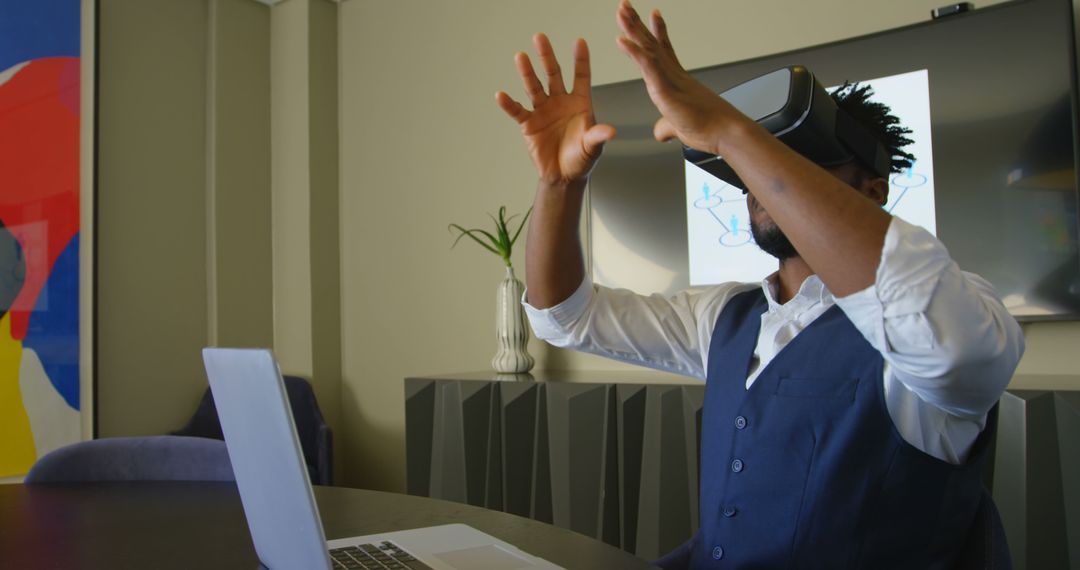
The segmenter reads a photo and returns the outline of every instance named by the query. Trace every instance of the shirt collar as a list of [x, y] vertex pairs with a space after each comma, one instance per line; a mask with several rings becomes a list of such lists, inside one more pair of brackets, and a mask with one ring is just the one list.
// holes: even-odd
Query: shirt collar
[[784, 308], [800, 312], [819, 303], [824, 303], [830, 305], [835, 302], [832, 294], [816, 274], [808, 276], [801, 285], [796, 295], [786, 304], [781, 304], [776, 301], [778, 272], [775, 272], [764, 278], [761, 285], [768, 303], [768, 312], [774, 312]]

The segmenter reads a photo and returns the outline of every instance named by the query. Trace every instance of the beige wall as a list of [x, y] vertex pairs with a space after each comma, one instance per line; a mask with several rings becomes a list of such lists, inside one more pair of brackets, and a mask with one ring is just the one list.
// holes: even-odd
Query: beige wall
[[273, 340], [273, 286], [271, 274], [269, 8], [249, 0], [101, 0], [99, 18], [97, 237], [97, 419], [99, 436], [164, 433], [182, 427], [207, 386], [199, 352], [206, 345], [269, 346]]
[[193, 407], [200, 369], [197, 351], [208, 337], [206, 149], [208, 6], [202, 3], [107, 0], [100, 3], [98, 112], [97, 259], [97, 418], [99, 436], [160, 433], [181, 425], [185, 418], [178, 401]]
[[[100, 435], [163, 433], [185, 420], [205, 386], [197, 349], [217, 339], [242, 344], [273, 344], [287, 372], [314, 374], [319, 400], [336, 433], [340, 483], [400, 491], [404, 486], [403, 377], [487, 368], [493, 352], [494, 291], [503, 271], [497, 258], [467, 242], [450, 251], [449, 222], [481, 227], [501, 204], [518, 213], [530, 205], [535, 176], [515, 127], [493, 104], [496, 89], [521, 94], [512, 61], [513, 52], [530, 49], [530, 34], [546, 30], [564, 62], [575, 36], [590, 40], [596, 84], [636, 78], [636, 70], [615, 47], [614, 2], [473, 0], [467, 2], [286, 0], [271, 9], [250, 0], [101, 0], [101, 48], [98, 219], [98, 404]], [[701, 67], [923, 21], [941, 0], [787, 0], [775, 2], [666, 0], [660, 3], [685, 66]], [[1020, 371], [1029, 375], [1068, 374], [1077, 370], [1080, 323], [1027, 324], [1028, 350]], [[533, 341], [539, 368], [619, 369], [614, 363], [545, 348]], [[269, 274], [273, 292], [259, 285]], [[514, 263], [522, 271], [520, 247]]]
[[273, 8], [252, 0], [100, 0], [100, 48], [97, 210], [97, 388], [98, 436], [164, 433], [183, 426], [207, 387], [199, 350], [208, 345], [273, 347], [280, 355], [283, 372], [311, 378], [325, 416], [336, 430], [340, 386], [340, 285], [338, 244], [337, 5], [323, 0], [293, 0]]
[[[326, 421], [338, 432], [335, 448], [342, 450], [338, 418], [341, 387], [341, 314], [339, 234], [337, 6], [324, 0], [293, 0], [277, 5], [271, 12], [272, 204], [273, 215], [274, 351], [284, 372], [311, 378]], [[337, 472], [341, 474], [341, 462], [336, 463]]]

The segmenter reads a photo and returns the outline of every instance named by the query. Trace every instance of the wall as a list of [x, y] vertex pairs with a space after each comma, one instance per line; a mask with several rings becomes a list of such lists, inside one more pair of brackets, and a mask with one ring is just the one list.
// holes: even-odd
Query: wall
[[284, 372], [311, 378], [325, 419], [338, 434], [335, 447], [341, 449], [342, 438], [338, 420], [341, 383], [340, 266], [339, 243], [337, 6], [324, 0], [293, 0], [276, 5], [270, 12], [271, 120], [271, 198], [273, 215], [274, 351]]
[[106, 0], [100, 4], [99, 36], [97, 234], [97, 422], [99, 436], [159, 433], [185, 421], [174, 401], [188, 400], [200, 375], [199, 361], [191, 354], [208, 341], [206, 147], [208, 9], [203, 3], [153, 2]]
[[164, 433], [184, 425], [207, 386], [199, 350], [206, 345], [269, 346], [273, 343], [273, 300], [270, 191], [270, 107], [269, 8], [248, 0], [210, 0], [199, 2], [168, 0], [101, 0], [99, 7], [97, 238], [97, 435], [106, 436]]
[[161, 434], [183, 426], [208, 386], [199, 351], [207, 345], [274, 347], [285, 373], [310, 377], [328, 423], [337, 430], [341, 358], [338, 204], [337, 5], [323, 0], [292, 0], [273, 8], [252, 0], [100, 0], [97, 205], [97, 411], [99, 436]]

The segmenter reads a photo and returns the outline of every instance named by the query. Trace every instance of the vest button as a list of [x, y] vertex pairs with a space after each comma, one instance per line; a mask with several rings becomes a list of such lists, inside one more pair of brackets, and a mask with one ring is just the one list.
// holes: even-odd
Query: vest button
[[734, 459], [731, 464], [731, 468], [733, 472], [738, 473], [742, 471], [744, 467], [743, 461], [739, 459]]
[[722, 558], [724, 553], [723, 549], [719, 546], [715, 546], [712, 551], [712, 557], [718, 560]]
[[735, 427], [740, 430], [745, 428], [747, 425], [747, 421], [745, 417], [740, 415], [735, 418]]
[[732, 506], [726, 506], [723, 510], [723, 515], [728, 518], [733, 517], [737, 514], [737, 509]]

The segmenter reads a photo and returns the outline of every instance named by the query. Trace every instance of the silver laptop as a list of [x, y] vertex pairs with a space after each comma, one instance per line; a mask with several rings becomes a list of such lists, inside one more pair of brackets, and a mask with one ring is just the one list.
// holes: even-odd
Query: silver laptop
[[271, 570], [307, 570], [323, 568], [383, 568], [488, 570], [533, 568], [556, 569], [560, 567], [524, 552], [514, 546], [464, 524], [453, 524], [326, 541], [281, 374], [271, 351], [263, 349], [205, 348], [203, 358], [252, 539], [260, 562]]

